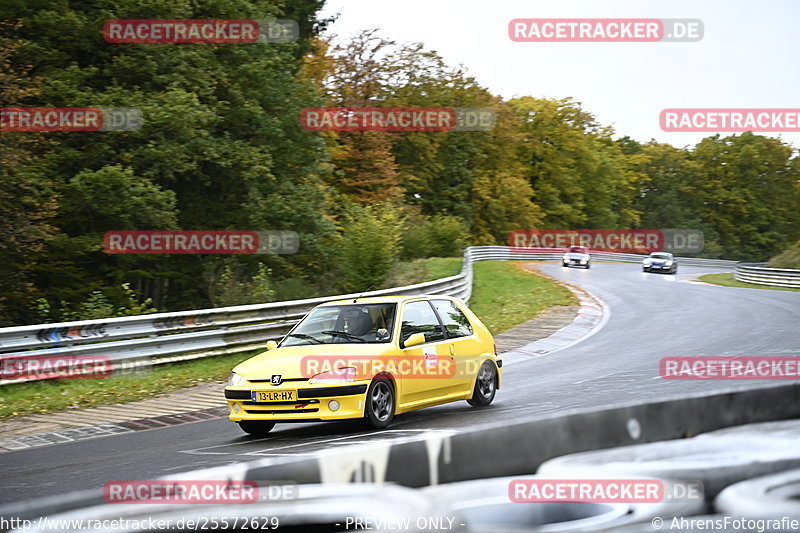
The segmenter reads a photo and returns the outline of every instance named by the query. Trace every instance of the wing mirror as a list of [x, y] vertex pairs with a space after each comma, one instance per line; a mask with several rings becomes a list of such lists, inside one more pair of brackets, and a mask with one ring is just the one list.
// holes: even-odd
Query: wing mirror
[[278, 346], [277, 342], [273, 340], [269, 340], [266, 344], [266, 348], [268, 351], [276, 349]]
[[426, 341], [424, 333], [415, 333], [410, 336], [404, 342], [404, 348], [407, 348], [419, 345], [424, 344]]

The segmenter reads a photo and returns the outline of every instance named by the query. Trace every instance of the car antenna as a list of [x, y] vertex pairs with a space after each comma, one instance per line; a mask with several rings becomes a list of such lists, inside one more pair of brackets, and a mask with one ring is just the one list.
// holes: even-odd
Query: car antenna
[[361, 297], [372, 289], [374, 285], [370, 285], [368, 289], [360, 294], [360, 295], [353, 300], [353, 303], [356, 303], [358, 299], [362, 298]]

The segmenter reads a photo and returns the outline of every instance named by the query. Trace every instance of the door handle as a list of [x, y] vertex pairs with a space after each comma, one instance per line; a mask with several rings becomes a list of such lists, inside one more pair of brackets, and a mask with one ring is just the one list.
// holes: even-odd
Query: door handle
[[450, 344], [449, 349], [451, 357], [452, 359], [455, 354], [455, 348], [454, 344]]

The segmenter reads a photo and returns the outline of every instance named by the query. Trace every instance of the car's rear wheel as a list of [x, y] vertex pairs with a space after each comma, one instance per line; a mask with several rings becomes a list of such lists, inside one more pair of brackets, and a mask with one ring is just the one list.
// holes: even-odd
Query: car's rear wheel
[[275, 424], [274, 422], [255, 421], [239, 421], [238, 423], [240, 427], [244, 432], [254, 436], [265, 436], [274, 428]]
[[473, 390], [473, 394], [471, 398], [467, 400], [469, 404], [476, 407], [487, 406], [492, 403], [496, 393], [497, 379], [497, 373], [496, 368], [492, 362], [485, 361], [479, 369]]
[[389, 426], [394, 416], [395, 408], [394, 389], [389, 379], [383, 379], [377, 378], [371, 383], [367, 393], [365, 411], [365, 417], [369, 425], [376, 429], [383, 429]]

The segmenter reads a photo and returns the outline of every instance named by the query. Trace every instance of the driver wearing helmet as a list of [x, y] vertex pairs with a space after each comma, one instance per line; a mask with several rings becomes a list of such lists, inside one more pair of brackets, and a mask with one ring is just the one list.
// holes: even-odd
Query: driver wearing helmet
[[363, 339], [366, 340], [385, 340], [388, 336], [388, 331], [384, 328], [377, 329], [369, 312], [362, 308], [352, 308], [345, 311], [344, 320], [344, 330], [352, 335], [358, 336], [363, 338], [371, 332], [375, 331], [375, 334], [371, 335], [372, 339]]

